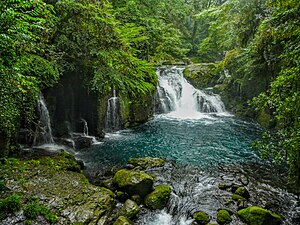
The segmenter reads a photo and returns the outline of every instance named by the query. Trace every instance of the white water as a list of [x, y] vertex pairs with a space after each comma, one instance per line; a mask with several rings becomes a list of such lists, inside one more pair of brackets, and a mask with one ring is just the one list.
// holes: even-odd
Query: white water
[[86, 120], [85, 119], [81, 119], [81, 121], [82, 121], [84, 125], [83, 130], [83, 134], [84, 136], [88, 136], [88, 125]]
[[107, 132], [116, 131], [121, 129], [121, 125], [120, 108], [120, 102], [119, 97], [116, 96], [116, 92], [117, 91], [113, 90], [113, 95], [112, 97], [108, 99], [106, 113], [105, 125], [105, 129]]
[[157, 91], [158, 95], [158, 106], [156, 110], [159, 113], [168, 113], [169, 116], [182, 119], [200, 119], [204, 117], [207, 118], [209, 113], [226, 113], [224, 104], [221, 100], [220, 96], [215, 94], [199, 90], [195, 88], [190, 84], [187, 81], [183, 76], [183, 72], [184, 68], [173, 67], [169, 69], [165, 68], [158, 68], [157, 73], [159, 82]]
[[50, 119], [49, 112], [46, 105], [45, 101], [42, 94], [40, 93], [38, 97], [37, 107], [38, 109], [39, 117], [39, 121], [37, 125], [36, 132], [34, 139], [34, 145], [49, 144], [54, 143], [52, 132]]

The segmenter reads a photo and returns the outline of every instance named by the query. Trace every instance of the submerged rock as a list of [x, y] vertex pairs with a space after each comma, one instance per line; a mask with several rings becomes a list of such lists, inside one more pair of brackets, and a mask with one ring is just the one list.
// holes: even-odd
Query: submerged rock
[[209, 223], [210, 219], [208, 214], [204, 212], [200, 211], [198, 212], [194, 214], [193, 213], [193, 218], [195, 219], [197, 223], [201, 225], [205, 225]]
[[133, 158], [129, 159], [128, 163], [133, 165], [134, 167], [138, 167], [138, 166], [142, 168], [142, 169], [146, 169], [156, 167], [160, 167], [164, 165], [165, 163], [165, 161], [164, 160], [160, 158], [145, 157], [143, 158]]
[[249, 225], [280, 225], [282, 222], [282, 218], [278, 215], [267, 210], [256, 206], [250, 206], [250, 207], [238, 211], [238, 215], [243, 221]]
[[167, 185], [161, 185], [156, 187], [155, 186], [155, 190], [146, 196], [145, 200], [144, 200], [146, 207], [150, 208], [151, 209], [161, 209], [165, 208], [170, 197], [171, 192], [171, 188]]
[[222, 209], [218, 211], [217, 216], [217, 220], [218, 224], [224, 225], [229, 224], [232, 220], [230, 213], [226, 210], [224, 209]]
[[126, 169], [121, 169], [115, 174], [114, 179], [115, 184], [121, 189], [128, 193], [132, 195], [137, 194], [141, 196], [142, 197], [146, 196], [150, 191], [151, 193], [153, 182], [153, 177], [146, 173], [141, 171], [141, 172], [125, 170]]
[[134, 225], [134, 223], [130, 220], [127, 218], [123, 216], [120, 216], [113, 225]]
[[127, 199], [122, 208], [118, 211], [117, 216], [124, 216], [130, 219], [131, 219], [139, 213], [139, 209], [140, 210], [138, 205], [133, 200], [129, 199]]

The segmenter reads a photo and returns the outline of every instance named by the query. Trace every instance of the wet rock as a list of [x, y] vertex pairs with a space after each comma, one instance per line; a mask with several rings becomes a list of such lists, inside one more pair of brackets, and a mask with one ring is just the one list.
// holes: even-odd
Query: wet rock
[[222, 209], [218, 211], [217, 216], [217, 220], [218, 224], [224, 225], [229, 224], [232, 220], [230, 213], [226, 210], [224, 209]]
[[245, 175], [241, 175], [238, 179], [238, 181], [239, 181], [245, 186], [247, 186], [249, 184], [249, 180]]
[[152, 190], [153, 180], [155, 179], [148, 174], [144, 172], [131, 171], [123, 169], [121, 169], [115, 174], [114, 179], [114, 183], [122, 190], [132, 195], [138, 194], [142, 197], [146, 196]]
[[228, 200], [223, 204], [227, 206], [234, 203], [235, 202], [231, 199], [229, 200]]
[[129, 199], [127, 199], [122, 208], [118, 211], [117, 216], [124, 216], [130, 219], [131, 219], [139, 213], [139, 207], [133, 200]]
[[127, 218], [123, 216], [120, 216], [113, 225], [134, 225], [134, 223], [130, 220]]
[[161, 209], [165, 208], [170, 197], [171, 192], [171, 188], [167, 185], [160, 185], [156, 187], [155, 186], [155, 190], [146, 196], [145, 200], [144, 200], [146, 207], [150, 208], [151, 209]]
[[140, 196], [138, 195], [134, 195], [130, 198], [137, 203], [139, 206], [142, 202], [142, 200]]
[[234, 184], [234, 182], [231, 186], [231, 192], [234, 193], [235, 193], [236, 190], [240, 187], [242, 186], [238, 184]]
[[128, 194], [125, 193], [121, 191], [117, 191], [116, 193], [116, 197], [120, 202], [124, 202], [129, 198]]
[[115, 187], [113, 182], [113, 178], [108, 178], [110, 179], [107, 179], [101, 182], [100, 185], [101, 186], [106, 188], [112, 191], [116, 191], [116, 187]]
[[160, 158], [145, 157], [143, 158], [133, 158], [129, 159], [128, 163], [133, 165], [135, 167], [141, 167], [143, 169], [147, 169], [155, 167], [160, 167], [164, 165], [165, 163], [165, 161], [164, 160]]
[[232, 194], [232, 199], [235, 201], [239, 201], [240, 200], [245, 201], [247, 200], [243, 197], [237, 194]]
[[249, 199], [250, 197], [250, 195], [248, 191], [245, 187], [241, 186], [243, 187], [236, 188], [238, 189], [235, 191], [235, 195], [236, 194], [245, 198], [245, 199]]
[[94, 138], [89, 136], [76, 136], [78, 137], [74, 137], [75, 148], [80, 150], [81, 149], [87, 148], [91, 146], [93, 144]]
[[249, 225], [267, 225], [265, 224], [274, 225], [280, 225], [282, 222], [282, 218], [278, 215], [267, 210], [256, 206], [250, 206], [250, 207], [238, 211], [238, 215], [243, 221]]
[[198, 212], [194, 214], [193, 213], [193, 218], [195, 219], [197, 223], [201, 225], [205, 225], [209, 223], [210, 219], [208, 214], [204, 212], [200, 211]]
[[218, 187], [220, 190], [226, 190], [232, 187], [231, 186], [230, 184], [219, 184]]

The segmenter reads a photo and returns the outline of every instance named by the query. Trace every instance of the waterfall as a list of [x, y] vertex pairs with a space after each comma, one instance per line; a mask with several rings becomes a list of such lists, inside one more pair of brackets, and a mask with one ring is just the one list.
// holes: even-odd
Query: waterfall
[[158, 101], [156, 104], [156, 112], [159, 113], [171, 113], [171, 114], [181, 118], [192, 118], [201, 113], [218, 113], [225, 112], [225, 106], [221, 100], [220, 96], [207, 91], [199, 90], [195, 88], [190, 84], [186, 80], [183, 75], [184, 68], [172, 67], [174, 68], [161, 68], [157, 69], [158, 80], [157, 97]]
[[86, 120], [85, 119], [81, 119], [81, 120], [83, 123], [84, 124], [83, 131], [84, 136], [88, 136], [88, 125]]
[[36, 129], [36, 133], [34, 139], [34, 145], [39, 145], [49, 143], [54, 143], [52, 132], [50, 119], [49, 112], [46, 105], [43, 95], [40, 93], [38, 96], [37, 108], [38, 110], [39, 116], [39, 120]]
[[116, 96], [116, 92], [117, 91], [113, 90], [113, 95], [112, 97], [108, 99], [106, 112], [105, 129], [108, 132], [120, 130], [121, 126], [120, 107], [120, 102], [119, 97]]

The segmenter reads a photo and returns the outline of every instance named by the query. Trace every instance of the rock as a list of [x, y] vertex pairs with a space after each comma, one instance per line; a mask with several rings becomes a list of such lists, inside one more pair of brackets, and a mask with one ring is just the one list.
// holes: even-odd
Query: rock
[[114, 179], [114, 183], [122, 190], [132, 195], [138, 194], [142, 197], [146, 196], [152, 189], [153, 181], [154, 179], [148, 174], [144, 172], [130, 171], [123, 169], [121, 169], [115, 174]]
[[193, 213], [193, 218], [195, 219], [197, 223], [201, 225], [205, 225], [209, 223], [210, 219], [208, 214], [204, 212], [200, 211], [198, 212], [194, 214]]
[[94, 138], [95, 137], [87, 136], [76, 136], [78, 137], [74, 137], [74, 141], [76, 149], [82, 149], [90, 147], [92, 145]]
[[127, 218], [123, 216], [120, 216], [113, 225], [134, 225], [134, 223], [130, 220]]
[[116, 197], [120, 202], [124, 202], [129, 198], [128, 194], [125, 193], [121, 191], [117, 191], [116, 193]]
[[229, 184], [219, 184], [218, 187], [220, 190], [225, 190], [230, 188], [232, 186]]
[[112, 191], [116, 191], [116, 187], [115, 187], [113, 182], [113, 178], [108, 178], [110, 179], [107, 179], [101, 182], [100, 185], [101, 186], [106, 188]]
[[217, 220], [218, 224], [225, 225], [225, 224], [229, 224], [232, 220], [230, 213], [226, 210], [224, 209], [222, 209], [218, 211], [217, 216]]
[[250, 197], [250, 195], [248, 191], [245, 187], [241, 186], [243, 187], [239, 187], [235, 192], [235, 194], [236, 194], [245, 198], [245, 199], [249, 199]]
[[232, 198], [234, 201], [238, 201], [243, 200], [241, 201], [245, 201], [247, 200], [243, 197], [237, 194], [232, 194]]
[[128, 163], [133, 165], [135, 167], [141, 167], [142, 169], [146, 169], [156, 167], [160, 167], [164, 165], [165, 163], [165, 161], [163, 159], [159, 158], [146, 157], [144, 158], [133, 158], [129, 159]]
[[170, 197], [171, 192], [171, 188], [167, 185], [160, 185], [156, 187], [155, 186], [155, 190], [146, 196], [145, 200], [144, 200], [146, 207], [150, 208], [151, 209], [162, 209], [166, 206], [168, 201]]
[[234, 203], [235, 202], [231, 199], [228, 200], [223, 204], [227, 206]]
[[240, 187], [242, 186], [238, 184], [232, 184], [231, 187], [231, 192], [234, 193], [235, 193], [236, 190]]
[[238, 215], [243, 221], [249, 225], [280, 225], [282, 221], [282, 219], [279, 215], [272, 213], [269, 211], [265, 209], [255, 206], [250, 206], [250, 207], [238, 211]]
[[241, 175], [238, 179], [238, 181], [239, 181], [245, 186], [247, 186], [249, 184], [249, 180], [245, 175]]
[[139, 209], [140, 210], [138, 205], [133, 200], [129, 199], [127, 199], [122, 208], [118, 211], [117, 216], [124, 216], [130, 219], [132, 219], [135, 215], [139, 213]]
[[142, 200], [140, 196], [138, 195], [134, 195], [130, 198], [137, 203], [139, 206], [142, 202]]

